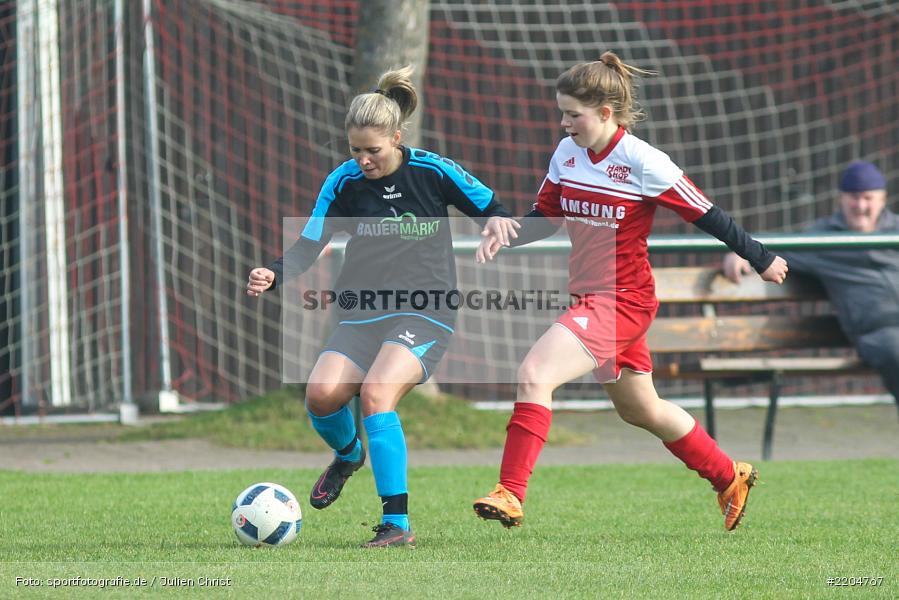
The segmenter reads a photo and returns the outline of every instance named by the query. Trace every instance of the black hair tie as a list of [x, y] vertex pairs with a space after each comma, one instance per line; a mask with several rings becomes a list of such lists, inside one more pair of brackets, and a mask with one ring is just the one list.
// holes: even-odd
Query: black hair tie
[[379, 88], [374, 88], [371, 93], [379, 94], [385, 96], [385, 97], [390, 98], [390, 96], [388, 92], [384, 90]]

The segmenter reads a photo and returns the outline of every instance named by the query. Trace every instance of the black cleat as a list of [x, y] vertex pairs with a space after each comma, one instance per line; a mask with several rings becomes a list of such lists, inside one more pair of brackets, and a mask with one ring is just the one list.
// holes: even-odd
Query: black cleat
[[366, 454], [363, 447], [358, 461], [345, 461], [336, 456], [322, 474], [313, 488], [310, 495], [310, 503], [313, 508], [323, 509], [330, 505], [337, 500], [348, 478], [364, 465]]
[[415, 548], [416, 542], [414, 533], [410, 530], [407, 531], [396, 525], [391, 523], [381, 524], [373, 528], [376, 533], [375, 537], [368, 542], [362, 545], [363, 548], [381, 548], [403, 546], [411, 548]]

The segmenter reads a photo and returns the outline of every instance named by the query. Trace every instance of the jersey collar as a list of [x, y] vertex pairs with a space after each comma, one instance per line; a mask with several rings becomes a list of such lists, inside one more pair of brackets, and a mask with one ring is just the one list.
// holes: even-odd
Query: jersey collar
[[587, 154], [593, 164], [597, 164], [606, 158], [611, 153], [626, 132], [625, 128], [619, 125], [618, 129], [609, 143], [600, 153], [596, 153], [591, 149], [587, 147]]

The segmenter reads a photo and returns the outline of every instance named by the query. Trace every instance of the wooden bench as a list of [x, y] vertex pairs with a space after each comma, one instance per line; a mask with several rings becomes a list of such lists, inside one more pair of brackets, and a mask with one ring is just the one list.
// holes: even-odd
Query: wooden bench
[[841, 330], [835, 315], [786, 316], [783, 311], [766, 304], [764, 314], [755, 313], [737, 316], [718, 316], [716, 307], [724, 304], [753, 303], [815, 302], [828, 299], [822, 287], [813, 280], [791, 275], [782, 286], [765, 282], [755, 275], [744, 276], [739, 284], [733, 284], [714, 268], [654, 268], [657, 296], [662, 304], [688, 304], [701, 306], [701, 316], [657, 317], [648, 334], [648, 346], [655, 355], [686, 354], [688, 359], [671, 361], [654, 370], [655, 378], [671, 377], [703, 380], [707, 432], [715, 437], [714, 406], [716, 386], [763, 382], [769, 384], [769, 398], [762, 445], [762, 458], [767, 460], [771, 458], [774, 425], [781, 388], [785, 376], [809, 376], [859, 374], [869, 371], [855, 353], [845, 357], [732, 356], [733, 353], [768, 352], [823, 348], [850, 348], [851, 344]]

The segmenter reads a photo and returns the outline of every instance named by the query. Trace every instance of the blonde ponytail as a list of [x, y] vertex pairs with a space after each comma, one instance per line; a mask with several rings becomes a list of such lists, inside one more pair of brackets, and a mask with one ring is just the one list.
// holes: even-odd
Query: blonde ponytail
[[355, 128], [359, 129], [369, 127], [378, 129], [389, 135], [402, 128], [414, 112], [418, 103], [418, 95], [411, 81], [413, 70], [411, 65], [382, 74], [378, 82], [378, 88], [374, 91], [357, 95], [352, 101], [345, 120], [345, 130]]

